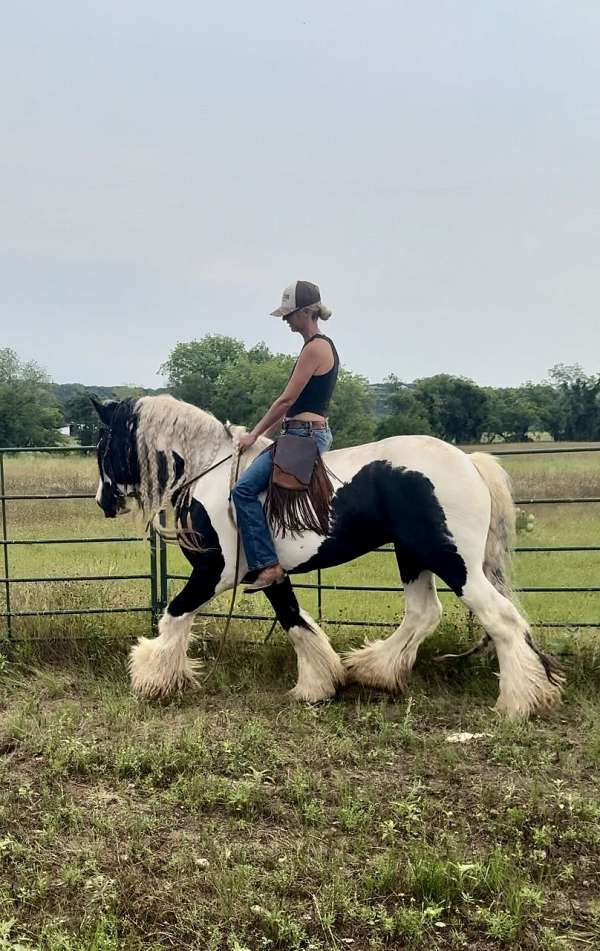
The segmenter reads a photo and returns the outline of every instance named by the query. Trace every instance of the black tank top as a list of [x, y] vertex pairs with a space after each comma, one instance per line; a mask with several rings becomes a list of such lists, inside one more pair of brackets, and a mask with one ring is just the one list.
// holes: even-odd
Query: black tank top
[[302, 350], [315, 339], [324, 339], [331, 345], [334, 361], [332, 368], [324, 374], [315, 375], [311, 377], [295, 402], [289, 409], [286, 415], [292, 417], [304, 412], [310, 412], [326, 417], [333, 391], [337, 380], [339, 367], [339, 357], [333, 342], [326, 336], [322, 334], [317, 334], [304, 344]]

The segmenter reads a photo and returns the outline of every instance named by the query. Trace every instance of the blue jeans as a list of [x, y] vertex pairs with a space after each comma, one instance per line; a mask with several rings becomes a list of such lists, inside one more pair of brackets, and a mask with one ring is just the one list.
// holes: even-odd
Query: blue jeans
[[[249, 570], [256, 571], [276, 564], [278, 560], [270, 531], [258, 495], [266, 490], [268, 486], [272, 467], [272, 453], [263, 453], [256, 458], [235, 484], [231, 496], [235, 506], [238, 526], [242, 540]], [[327, 452], [332, 442], [332, 435], [329, 427], [325, 429], [305, 430], [288, 430], [288, 433], [300, 438], [314, 438], [321, 453]]]

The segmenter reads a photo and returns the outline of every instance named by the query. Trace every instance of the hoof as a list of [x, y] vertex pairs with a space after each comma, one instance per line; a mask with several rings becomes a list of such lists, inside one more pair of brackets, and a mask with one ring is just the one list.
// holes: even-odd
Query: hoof
[[326, 690], [312, 689], [296, 685], [296, 686], [288, 691], [289, 698], [295, 702], [311, 704], [317, 704], [332, 699], [336, 694], [336, 690]]
[[342, 662], [346, 670], [347, 682], [359, 684], [363, 686], [383, 690], [392, 694], [402, 693], [405, 689], [407, 684], [409, 671], [397, 663], [393, 664], [390, 660], [384, 646], [386, 642], [379, 640], [367, 644], [362, 648], [350, 651], [342, 655]]

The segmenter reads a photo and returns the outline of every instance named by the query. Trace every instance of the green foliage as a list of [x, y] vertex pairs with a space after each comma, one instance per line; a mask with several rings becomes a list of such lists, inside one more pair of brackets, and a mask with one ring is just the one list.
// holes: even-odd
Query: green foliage
[[45, 371], [34, 362], [23, 362], [13, 350], [6, 348], [0, 350], [0, 446], [23, 446], [56, 445], [62, 443], [62, 438], [58, 430], [63, 422], [60, 411], [49, 391], [49, 379]]
[[[161, 370], [167, 375], [170, 388], [174, 395], [214, 413], [218, 418], [251, 427], [261, 418], [284, 389], [294, 367], [294, 357], [281, 354], [272, 354], [263, 342], [247, 351], [242, 342], [233, 338], [217, 335], [208, 335], [201, 340], [177, 344]], [[359, 444], [371, 440], [375, 431], [373, 400], [367, 382], [363, 377], [341, 369], [332, 401], [330, 419], [337, 447]]]
[[587, 376], [578, 364], [570, 366], [558, 364], [551, 369], [549, 374], [555, 393], [554, 410], [550, 428], [555, 439], [568, 440], [600, 440], [600, 376]]
[[221, 374], [211, 409], [218, 418], [251, 427], [260, 419], [285, 387], [293, 368], [293, 358], [283, 355], [269, 355], [264, 359], [264, 351], [243, 353], [236, 363], [228, 365]]
[[540, 384], [528, 384], [524, 387], [512, 388], [486, 388], [488, 404], [488, 417], [486, 425], [488, 438], [498, 437], [503, 440], [522, 442], [529, 440], [531, 432], [543, 432], [550, 431], [552, 427], [556, 397], [555, 391], [550, 385]]
[[334, 434], [334, 448], [356, 445], [371, 441], [374, 437], [375, 431], [375, 420], [373, 412], [373, 399], [368, 387], [366, 379], [347, 370], [340, 369], [337, 383], [331, 403], [330, 414], [331, 427]]
[[383, 382], [386, 389], [385, 404], [386, 414], [377, 425], [376, 433], [378, 439], [400, 434], [432, 434], [431, 426], [424, 406], [415, 391], [399, 380], [395, 375], [391, 375]]
[[[522, 387], [502, 388], [481, 387], [467, 379], [444, 374], [417, 380], [414, 384], [406, 385], [392, 374], [382, 385], [378, 397], [384, 408], [384, 414], [377, 426], [377, 438], [398, 434], [431, 434], [448, 441], [459, 443], [487, 442], [497, 439], [505, 441], [528, 441], [533, 433], [543, 432], [560, 433], [559, 393], [554, 383], [528, 384]], [[567, 438], [593, 438], [571, 435]]]
[[64, 411], [65, 417], [71, 425], [71, 434], [77, 437], [82, 445], [90, 445], [98, 442], [101, 423], [98, 415], [92, 404], [89, 394], [85, 390], [80, 390], [71, 397], [65, 405]]
[[486, 392], [470, 380], [445, 374], [441, 374], [415, 381], [415, 395], [425, 411], [433, 433], [437, 436], [448, 441], [465, 443], [479, 442], [487, 427], [488, 402]]
[[244, 344], [235, 338], [219, 335], [208, 335], [200, 340], [178, 343], [159, 370], [167, 376], [170, 389], [179, 398], [213, 412], [222, 375], [227, 368], [237, 363], [245, 352]]

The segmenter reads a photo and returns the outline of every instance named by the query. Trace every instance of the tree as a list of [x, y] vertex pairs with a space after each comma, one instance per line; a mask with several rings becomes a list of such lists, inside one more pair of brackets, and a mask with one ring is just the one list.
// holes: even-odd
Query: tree
[[89, 393], [84, 388], [70, 397], [66, 402], [63, 410], [66, 420], [71, 426], [71, 435], [76, 436], [81, 445], [92, 445], [98, 442], [100, 435], [101, 422], [97, 413], [92, 404]]
[[553, 435], [555, 439], [581, 441], [600, 439], [600, 376], [588, 376], [578, 364], [572, 365], [556, 364], [549, 372], [550, 381], [556, 393], [554, 408]]
[[338, 379], [330, 407], [330, 422], [334, 437], [334, 448], [342, 448], [361, 444], [373, 440], [375, 432], [374, 398], [368, 387], [368, 381], [362, 376], [340, 368]]
[[59, 429], [63, 422], [60, 410], [49, 390], [49, 376], [36, 362], [22, 362], [14, 350], [5, 348], [0, 350], [0, 446], [26, 446], [57, 445], [63, 441]]
[[[220, 378], [226, 369], [236, 364], [246, 352], [243, 342], [231, 337], [219, 335], [208, 335], [198, 341], [181, 342], [176, 345], [166, 361], [160, 368], [160, 372], [167, 376], [169, 388], [175, 396], [213, 413]], [[259, 348], [254, 348], [259, 361], [263, 352]]]
[[487, 438], [492, 441], [494, 436], [506, 441], [516, 441], [521, 442], [530, 440], [532, 433], [548, 431], [551, 425], [555, 394], [550, 386], [527, 384], [526, 386], [511, 388], [486, 388], [488, 404]]
[[425, 412], [433, 434], [448, 441], [460, 443], [479, 442], [487, 428], [488, 406], [488, 397], [484, 390], [468, 379], [444, 374], [415, 381], [414, 388], [415, 395]]
[[425, 409], [412, 388], [403, 383], [394, 375], [390, 375], [384, 382], [382, 386], [385, 414], [377, 424], [376, 435], [378, 439], [401, 434], [431, 434], [431, 427]]
[[213, 411], [218, 418], [251, 427], [262, 417], [273, 402], [284, 389], [293, 369], [294, 358], [284, 355], [270, 355], [265, 359], [262, 351], [257, 359], [252, 349], [235, 363], [224, 369], [215, 393]]
[[[273, 402], [285, 389], [295, 362], [292, 356], [271, 353], [263, 342], [246, 351], [242, 342], [233, 338], [210, 335], [197, 342], [178, 343], [161, 369], [168, 377], [171, 390], [178, 397], [213, 412], [218, 418], [251, 427], [262, 417]], [[341, 369], [331, 405], [331, 421], [337, 447], [361, 443], [373, 439], [375, 427], [373, 408], [373, 397], [364, 378]]]

